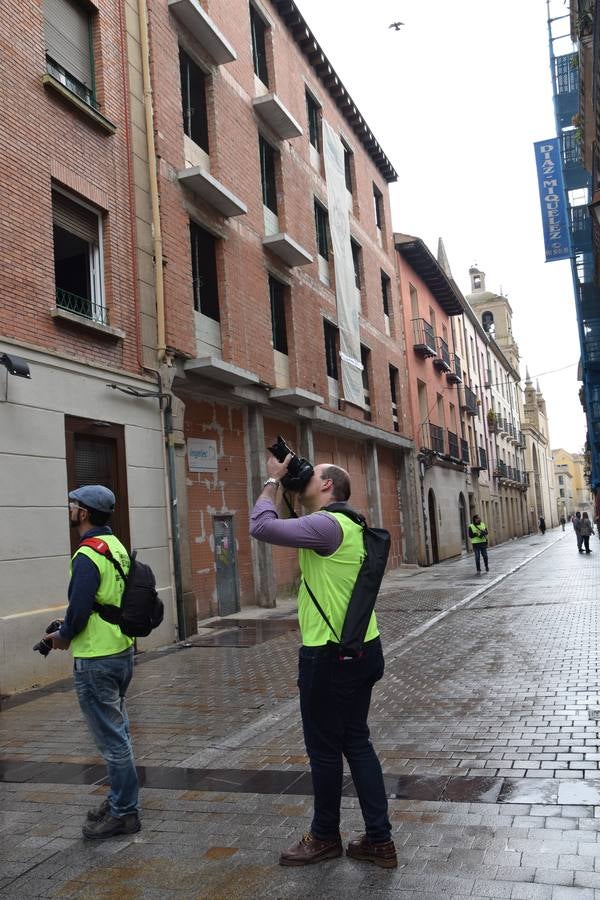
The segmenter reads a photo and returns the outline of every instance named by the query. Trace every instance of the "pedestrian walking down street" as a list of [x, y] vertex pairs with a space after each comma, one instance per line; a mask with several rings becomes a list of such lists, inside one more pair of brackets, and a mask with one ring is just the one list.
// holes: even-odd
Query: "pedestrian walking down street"
[[544, 516], [540, 516], [539, 519], [539, 529], [543, 536], [544, 535], [546, 530], [546, 525]]
[[573, 526], [576, 536], [578, 552], [583, 553], [582, 545], [581, 522], [581, 514], [578, 510], [573, 518]]
[[[74, 678], [79, 704], [89, 730], [107, 766], [110, 790], [106, 799], [97, 809], [89, 810], [83, 829], [83, 836], [92, 840], [138, 832], [141, 827], [138, 808], [138, 783], [124, 699], [133, 673], [133, 639], [123, 634], [118, 626], [108, 623], [93, 609], [94, 603], [121, 606], [124, 584], [115, 566], [106, 556], [89, 547], [79, 545], [72, 559], [66, 616], [59, 629], [43, 637], [56, 649], [65, 650], [70, 648], [74, 659]], [[130, 555], [108, 525], [115, 503], [115, 495], [103, 485], [86, 485], [69, 493], [69, 518], [71, 527], [77, 530], [81, 541], [101, 536], [126, 576], [130, 566]]]
[[[298, 612], [302, 643], [299, 653], [298, 687], [305, 744], [310, 763], [314, 797], [314, 810], [310, 831], [297, 843], [281, 853], [279, 863], [285, 866], [303, 866], [340, 856], [343, 851], [340, 834], [340, 813], [343, 777], [343, 756], [348, 762], [365, 822], [366, 834], [348, 843], [347, 855], [386, 868], [397, 867], [396, 849], [392, 840], [386, 792], [380, 763], [370, 740], [367, 722], [373, 685], [384, 675], [384, 660], [375, 613], [370, 617], [362, 656], [342, 656], [331, 631], [341, 634], [350, 597], [364, 557], [362, 527], [343, 513], [325, 510], [330, 503], [347, 503], [352, 489], [348, 473], [338, 466], [326, 464], [317, 465], [299, 496], [307, 515], [293, 519], [279, 519], [275, 503], [279, 482], [286, 474], [291, 455], [282, 463], [272, 456], [267, 461], [268, 478], [252, 512], [250, 533], [254, 538], [273, 544], [299, 548], [299, 560], [302, 577], [298, 598]], [[307, 590], [307, 583], [332, 625], [329, 629]]]
[[559, 520], [563, 533], [565, 530], [566, 520], [564, 516], [561, 516]]
[[471, 523], [468, 527], [469, 535], [475, 556], [476, 570], [478, 574], [481, 572], [481, 557], [485, 566], [485, 571], [489, 572], [488, 555], [487, 551], [488, 541], [488, 531], [484, 522], [482, 522], [479, 515], [474, 514]]
[[589, 517], [587, 512], [583, 512], [580, 524], [580, 533], [583, 546], [586, 554], [590, 554], [591, 552], [589, 544], [591, 535], [594, 533], [593, 525]]

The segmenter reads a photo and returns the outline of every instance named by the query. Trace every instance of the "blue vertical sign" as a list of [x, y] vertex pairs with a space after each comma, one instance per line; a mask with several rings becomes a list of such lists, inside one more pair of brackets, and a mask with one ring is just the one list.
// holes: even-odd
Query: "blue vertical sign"
[[534, 143], [538, 178], [545, 248], [546, 261], [552, 261], [571, 257], [569, 230], [561, 163], [561, 149], [559, 137]]

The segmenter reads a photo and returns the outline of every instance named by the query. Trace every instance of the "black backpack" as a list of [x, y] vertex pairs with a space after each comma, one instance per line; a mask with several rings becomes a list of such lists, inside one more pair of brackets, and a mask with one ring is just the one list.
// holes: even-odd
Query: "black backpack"
[[123, 634], [133, 638], [146, 636], [162, 623], [164, 615], [164, 606], [157, 593], [155, 576], [150, 566], [137, 560], [137, 551], [133, 551], [130, 558], [130, 566], [127, 576], [118, 561], [114, 558], [107, 543], [101, 538], [88, 538], [80, 543], [80, 547], [85, 546], [106, 557], [113, 565], [124, 582], [125, 586], [120, 607], [113, 604], [101, 604], [94, 602], [93, 609], [104, 620], [112, 624], [118, 625]]
[[387, 530], [368, 526], [365, 518], [343, 502], [334, 502], [323, 508], [326, 512], [343, 513], [362, 528], [364, 545], [366, 554], [358, 574], [349, 602], [341, 634], [339, 637], [305, 579], [304, 583], [313, 602], [332, 633], [340, 645], [340, 658], [352, 658], [361, 656], [363, 652], [364, 640], [386, 567], [392, 538]]

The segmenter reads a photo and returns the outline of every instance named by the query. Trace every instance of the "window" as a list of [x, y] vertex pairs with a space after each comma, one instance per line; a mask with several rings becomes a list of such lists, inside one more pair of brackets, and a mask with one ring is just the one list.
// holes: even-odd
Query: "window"
[[399, 386], [399, 374], [397, 369], [393, 366], [389, 364], [389, 373], [390, 389], [392, 413], [392, 418], [394, 431], [399, 432], [398, 406]]
[[277, 204], [276, 173], [275, 169], [277, 152], [262, 136], [259, 137], [261, 175], [263, 204], [277, 216]]
[[216, 259], [216, 241], [213, 236], [191, 220], [190, 229], [194, 306], [194, 310], [219, 323], [220, 319]]
[[565, 493], [564, 488], [561, 488], [559, 493], [561, 498], [565, 496]]
[[411, 284], [409, 284], [410, 297], [411, 305], [411, 315], [412, 319], [416, 319], [420, 318], [418, 298], [418, 293], [416, 288]]
[[371, 420], [371, 411], [369, 376], [370, 358], [370, 350], [362, 345], [361, 346], [361, 362], [363, 367], [362, 372], [362, 380], [364, 392], [365, 414], [365, 419]]
[[330, 259], [329, 258], [328, 217], [327, 211], [315, 200], [315, 217], [317, 244], [318, 254], [326, 260]]
[[361, 288], [361, 255], [362, 253], [360, 245], [351, 238], [351, 246], [354, 271], [355, 286], [359, 291]]
[[434, 335], [437, 334], [436, 315], [434, 310], [430, 305], [429, 310], [429, 324], [431, 325]]
[[74, 0], [44, 0], [46, 55], [48, 72], [87, 103], [96, 108], [93, 55], [92, 50], [92, 17], [87, 6]]
[[384, 315], [389, 317], [391, 307], [390, 300], [391, 282], [387, 274], [381, 271], [381, 286]]
[[559, 485], [564, 485], [564, 477], [563, 475], [559, 475], [558, 478]]
[[481, 288], [481, 276], [477, 274], [473, 276], [473, 286], [474, 290], [477, 290]]
[[[130, 548], [129, 525], [129, 512], [127, 486], [124, 427], [94, 420], [65, 416], [65, 439], [67, 478], [67, 490], [70, 491], [84, 484], [94, 484], [99, 483], [107, 486], [115, 493], [117, 500], [115, 510], [111, 517], [111, 525], [117, 535], [127, 548]], [[70, 529], [72, 553], [77, 549], [79, 538], [74, 529]]]
[[321, 151], [321, 138], [320, 115], [320, 107], [312, 96], [307, 91], [306, 97], [309, 137], [310, 144], [319, 152]]
[[347, 146], [344, 141], [342, 141], [344, 156], [344, 162], [345, 182], [348, 193], [353, 194], [353, 153]]
[[106, 324], [106, 311], [104, 306], [101, 249], [101, 214], [56, 190], [52, 194], [54, 261], [56, 300], [57, 307]]
[[373, 186], [373, 193], [376, 227], [383, 231], [384, 225], [384, 215], [383, 196], [381, 192], [374, 183]]
[[492, 312], [487, 311], [482, 314], [482, 324], [485, 331], [493, 335], [494, 331], [494, 317]]
[[324, 333], [326, 364], [327, 376], [338, 381], [338, 328], [327, 320], [324, 320]]
[[272, 333], [272, 337], [274, 350], [287, 355], [288, 351], [285, 304], [285, 286], [280, 282], [271, 276], [269, 276], [269, 289], [271, 313]]
[[264, 85], [268, 87], [269, 83], [266, 50], [266, 32], [268, 27], [263, 19], [253, 5], [250, 5], [250, 17], [253, 61], [254, 72]]
[[199, 67], [180, 46], [179, 52], [183, 123], [184, 133], [207, 153], [209, 153], [208, 126], [205, 85], [206, 76]]

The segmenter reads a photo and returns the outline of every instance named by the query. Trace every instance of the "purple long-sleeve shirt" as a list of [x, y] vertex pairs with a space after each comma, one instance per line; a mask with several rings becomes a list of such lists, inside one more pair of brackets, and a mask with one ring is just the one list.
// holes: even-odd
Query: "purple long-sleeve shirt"
[[294, 519], [279, 519], [274, 503], [267, 499], [258, 499], [252, 511], [250, 529], [251, 536], [258, 540], [281, 546], [311, 549], [323, 555], [329, 555], [335, 552], [341, 544], [343, 536], [341, 527], [334, 517], [324, 512], [317, 512]]

